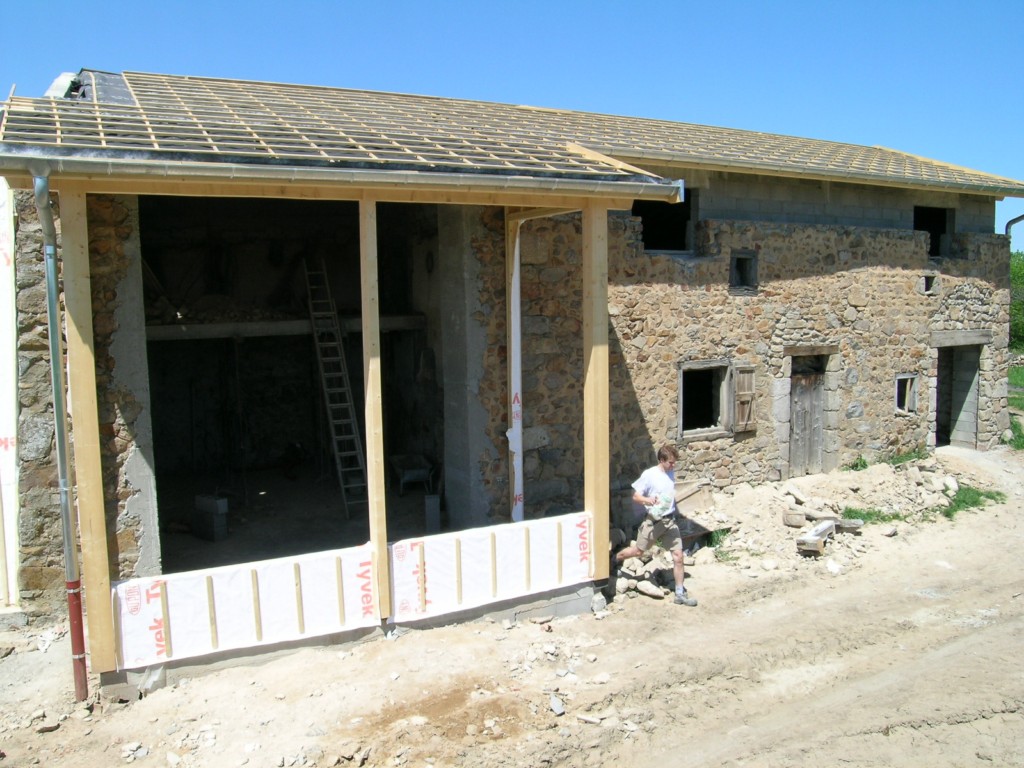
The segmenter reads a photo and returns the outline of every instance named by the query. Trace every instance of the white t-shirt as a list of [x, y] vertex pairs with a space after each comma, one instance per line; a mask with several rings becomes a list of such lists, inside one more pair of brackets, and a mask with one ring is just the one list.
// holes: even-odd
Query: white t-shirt
[[[664, 471], [659, 464], [645, 470], [637, 480], [632, 484], [632, 488], [644, 497], [661, 497], [666, 494], [671, 500], [667, 514], [672, 514], [675, 510], [675, 481], [674, 470]], [[634, 509], [639, 518], [646, 516], [648, 509], [638, 502], [634, 502]]]

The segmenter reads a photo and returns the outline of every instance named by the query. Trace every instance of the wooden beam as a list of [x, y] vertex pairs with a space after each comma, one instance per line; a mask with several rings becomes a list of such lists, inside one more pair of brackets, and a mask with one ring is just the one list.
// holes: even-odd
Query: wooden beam
[[[547, 208], [559, 210], [579, 210], [587, 198], [555, 191], [550, 193], [510, 191], [474, 191], [470, 188], [451, 190], [409, 185], [389, 187], [365, 187], [343, 184], [320, 184], [300, 182], [257, 182], [242, 180], [198, 180], [185, 177], [118, 177], [98, 176], [61, 178], [54, 175], [51, 179], [51, 189], [58, 192], [214, 197], [263, 198], [348, 201], [371, 200], [382, 202], [512, 206], [530, 208]], [[6, 178], [13, 189], [32, 189], [32, 175], [6, 174]], [[631, 209], [633, 198], [616, 196], [603, 199], [609, 209]]]
[[381, 359], [379, 320], [377, 225], [376, 203], [370, 200], [361, 200], [359, 206], [360, 253], [365, 403], [367, 489], [370, 538], [376, 582], [378, 607], [382, 618], [391, 615], [390, 592], [390, 576], [388, 564], [383, 433]]
[[115, 628], [111, 604], [110, 563], [107, 538], [102, 480], [94, 347], [86, 201], [84, 194], [62, 193], [60, 197], [63, 275], [67, 328], [69, 403], [74, 422], [74, 473], [76, 484], [77, 514], [81, 540], [83, 585], [85, 589], [88, 626], [88, 645], [92, 673], [116, 670], [115, 645]]
[[543, 218], [572, 213], [580, 210], [579, 207], [573, 208], [530, 208], [513, 210], [509, 209], [506, 210], [506, 223], [525, 221], [538, 218]]
[[593, 519], [594, 579], [608, 578], [608, 562], [610, 519], [609, 389], [608, 306], [608, 212], [602, 203], [588, 203], [583, 209], [582, 225], [583, 231], [582, 273], [583, 285], [584, 403], [584, 502]]

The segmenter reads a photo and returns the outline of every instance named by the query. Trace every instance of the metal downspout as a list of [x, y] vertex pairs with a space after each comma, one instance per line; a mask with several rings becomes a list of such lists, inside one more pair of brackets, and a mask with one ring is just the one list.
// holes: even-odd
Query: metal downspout
[[68, 444], [63, 351], [58, 279], [55, 224], [50, 201], [48, 176], [34, 174], [35, 202], [43, 234], [47, 300], [47, 318], [59, 489], [59, 496], [62, 525], [68, 609], [76, 699], [81, 702], [87, 697], [88, 692], [81, 591], [81, 579], [77, 552], [75, 530], [68, 480]]
[[1010, 236], [1011, 232], [1011, 228], [1016, 224], [1024, 220], [1024, 214], [1023, 214], [1008, 221], [1005, 226], [1005, 235]]

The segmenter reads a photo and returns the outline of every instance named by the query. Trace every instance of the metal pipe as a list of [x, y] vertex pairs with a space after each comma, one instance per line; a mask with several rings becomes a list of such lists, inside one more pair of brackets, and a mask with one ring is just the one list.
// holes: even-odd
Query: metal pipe
[[81, 579], [77, 553], [74, 520], [68, 481], [68, 444], [61, 314], [60, 314], [55, 222], [50, 200], [48, 176], [34, 173], [35, 202], [43, 234], [47, 303], [47, 317], [60, 507], [62, 526], [69, 621], [76, 699], [81, 702], [87, 697], [88, 691], [81, 593]]
[[1010, 236], [1011, 232], [1011, 228], [1016, 224], [1024, 220], [1024, 214], [1023, 214], [1008, 221], [1005, 226], [1005, 235]]

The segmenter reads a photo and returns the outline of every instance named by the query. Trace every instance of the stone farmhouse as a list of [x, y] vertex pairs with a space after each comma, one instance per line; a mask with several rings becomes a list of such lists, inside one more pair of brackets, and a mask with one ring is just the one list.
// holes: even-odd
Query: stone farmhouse
[[[3, 603], [32, 609], [59, 595], [64, 574], [58, 451], [65, 430], [71, 445], [69, 490], [80, 539], [92, 669], [109, 674], [134, 667], [124, 652], [117, 585], [350, 546], [367, 546], [374, 622], [403, 617], [395, 567], [396, 540], [492, 527], [489, 566], [467, 570], [468, 544], [455, 544], [457, 593], [488, 581], [493, 599], [538, 593], [536, 529], [512, 555], [501, 551], [504, 529], [584, 512], [588, 528], [578, 545], [588, 578], [550, 582], [570, 591], [607, 575], [608, 529], [624, 491], [664, 442], [681, 447], [680, 476], [722, 488], [826, 471], [849, 463], [952, 443], [985, 450], [1007, 429], [1009, 238], [994, 232], [996, 201], [1024, 195], [1024, 183], [886, 149], [664, 121], [388, 93], [86, 69], [57, 79], [45, 98], [10, 97], [0, 112], [0, 245], [6, 270], [4, 337], [10, 353], [3, 403]], [[68, 416], [52, 395], [48, 317], [56, 311], [65, 323]], [[48, 312], [47, 235], [52, 227], [63, 294]], [[502, 592], [502, 567], [525, 567], [525, 589]], [[212, 649], [224, 649], [225, 623], [211, 620]], [[417, 601], [428, 604], [421, 546]]]

